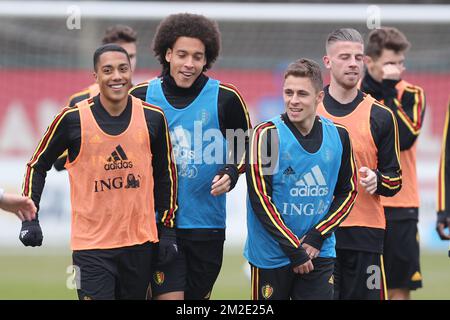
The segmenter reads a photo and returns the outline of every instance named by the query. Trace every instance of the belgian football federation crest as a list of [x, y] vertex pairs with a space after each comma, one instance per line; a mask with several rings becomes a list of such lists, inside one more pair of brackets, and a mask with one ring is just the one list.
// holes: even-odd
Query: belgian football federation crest
[[164, 273], [160, 271], [156, 271], [154, 274], [154, 280], [157, 285], [162, 285], [164, 283], [165, 277]]
[[264, 299], [268, 299], [272, 296], [273, 292], [273, 287], [268, 284], [266, 285], [265, 285], [261, 288], [262, 292], [262, 295]]

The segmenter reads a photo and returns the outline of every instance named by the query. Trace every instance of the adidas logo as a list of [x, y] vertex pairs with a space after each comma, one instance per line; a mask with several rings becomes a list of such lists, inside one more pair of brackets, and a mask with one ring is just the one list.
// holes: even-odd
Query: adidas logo
[[132, 168], [133, 166], [132, 161], [127, 161], [128, 159], [127, 155], [123, 149], [119, 144], [112, 153], [110, 157], [108, 157], [107, 162], [104, 166], [104, 169], [108, 171], [109, 170], [114, 170], [126, 168]]
[[109, 162], [116, 161], [124, 160], [128, 160], [126, 154], [123, 149], [119, 144], [113, 152], [112, 152], [110, 157], [109, 157], [107, 161]]
[[421, 272], [415, 272], [411, 279], [411, 281], [422, 281], [422, 277], [420, 273]]
[[25, 231], [21, 231], [20, 235], [22, 239], [23, 239], [28, 232], [28, 230], [23, 230]]
[[291, 175], [295, 174], [295, 172], [291, 166], [290, 166], [285, 170], [284, 170], [283, 174], [286, 175]]
[[295, 183], [296, 187], [291, 189], [290, 192], [291, 196], [297, 197], [316, 196], [324, 196], [328, 195], [329, 190], [322, 172], [319, 166], [317, 165], [311, 169], [311, 172], [306, 173], [300, 180]]

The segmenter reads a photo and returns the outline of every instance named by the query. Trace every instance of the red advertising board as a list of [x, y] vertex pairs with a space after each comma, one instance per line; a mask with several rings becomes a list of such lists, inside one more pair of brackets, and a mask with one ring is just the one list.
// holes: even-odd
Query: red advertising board
[[[87, 87], [94, 79], [88, 70], [66, 70], [30, 69], [25, 70], [3, 69], [0, 74], [0, 155], [23, 153], [30, 153], [40, 137], [53, 116], [67, 103], [69, 97], [75, 92]], [[279, 111], [282, 107], [280, 99], [281, 85], [282, 78], [280, 73], [266, 70], [218, 70], [208, 73], [213, 77], [217, 78], [224, 82], [232, 83], [239, 89], [249, 108], [254, 123], [264, 118], [263, 107], [277, 102]], [[427, 117], [431, 117], [433, 136], [440, 137], [442, 130], [445, 112], [450, 94], [450, 74], [428, 73], [410, 73], [405, 76], [406, 80], [421, 86], [425, 89], [428, 110]], [[148, 70], [135, 74], [135, 83], [157, 75], [157, 70]]]

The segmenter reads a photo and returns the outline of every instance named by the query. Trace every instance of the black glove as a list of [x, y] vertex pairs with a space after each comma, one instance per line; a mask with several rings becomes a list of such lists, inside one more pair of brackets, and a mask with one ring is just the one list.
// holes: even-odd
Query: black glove
[[448, 228], [450, 229], [450, 213], [445, 211], [441, 211], [437, 213], [437, 217], [436, 230], [441, 240], [450, 240], [450, 230], [447, 234], [444, 229]]
[[166, 265], [175, 260], [178, 254], [178, 249], [176, 236], [176, 232], [174, 228], [170, 228], [163, 226], [158, 226], [159, 239], [159, 243], [157, 265], [162, 266]]
[[22, 226], [19, 237], [20, 241], [26, 246], [31, 246], [33, 247], [42, 245], [43, 237], [42, 231], [38, 219], [34, 219], [36, 220], [28, 221], [24, 221], [22, 222]]

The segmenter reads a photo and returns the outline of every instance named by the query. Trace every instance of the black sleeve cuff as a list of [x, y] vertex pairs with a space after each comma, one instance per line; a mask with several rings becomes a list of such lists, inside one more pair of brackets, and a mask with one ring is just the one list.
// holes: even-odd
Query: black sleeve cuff
[[229, 175], [231, 180], [230, 191], [234, 188], [238, 180], [239, 176], [239, 172], [236, 165], [228, 164], [223, 167], [223, 168], [219, 170], [218, 175], [222, 175], [227, 174]]
[[160, 223], [158, 223], [157, 226], [159, 238], [165, 237], [166, 238], [176, 238], [176, 229], [174, 228], [167, 227]]
[[280, 244], [281, 248], [291, 261], [291, 266], [294, 267], [301, 265], [305, 263], [310, 259], [304, 248], [300, 246], [299, 248], [295, 248], [286, 246]]
[[323, 242], [325, 239], [317, 229], [311, 229], [306, 235], [304, 240], [303, 243], [307, 244], [313, 247], [318, 250], [321, 250], [323, 243]]
[[446, 224], [446, 219], [449, 219], [450, 217], [450, 212], [446, 211], [438, 211], [437, 214], [437, 222], [440, 223]]
[[59, 158], [55, 161], [54, 166], [54, 167], [57, 171], [61, 171], [65, 170], [65, 165], [67, 157], [63, 157]]
[[35, 219], [28, 221], [29, 220], [22, 221], [22, 226], [37, 225], [35, 224], [39, 225], [38, 213], [36, 213]]
[[378, 169], [370, 169], [374, 171], [377, 177], [377, 188], [375, 192], [376, 194], [381, 195], [382, 189], [381, 190], [382, 186], [381, 174]]

